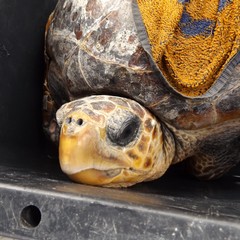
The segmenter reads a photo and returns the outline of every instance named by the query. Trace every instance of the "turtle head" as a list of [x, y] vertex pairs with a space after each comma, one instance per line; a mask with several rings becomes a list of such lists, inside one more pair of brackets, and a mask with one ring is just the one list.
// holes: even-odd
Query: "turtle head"
[[152, 114], [135, 101], [124, 98], [100, 95], [88, 97], [65, 104], [58, 110], [57, 115], [58, 124], [61, 126], [59, 149], [59, 157], [62, 170], [73, 180], [77, 182], [93, 185], [116, 187], [120, 187], [129, 186], [139, 182], [152, 180], [161, 176], [167, 169], [171, 163], [174, 149], [167, 144], [170, 141], [165, 141], [162, 130], [161, 125]]

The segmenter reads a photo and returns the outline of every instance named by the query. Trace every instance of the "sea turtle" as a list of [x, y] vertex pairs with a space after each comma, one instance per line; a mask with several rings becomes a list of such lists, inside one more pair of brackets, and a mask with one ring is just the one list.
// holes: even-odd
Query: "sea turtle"
[[[199, 7], [196, 0], [186, 1], [100, 0], [59, 0], [55, 10], [49, 19], [46, 30], [46, 45], [45, 52], [47, 64], [44, 103], [44, 127], [52, 140], [59, 143], [59, 157], [62, 170], [74, 181], [88, 184], [115, 187], [132, 185], [139, 182], [153, 180], [163, 175], [170, 165], [186, 160], [193, 174], [199, 178], [208, 179], [220, 177], [240, 161], [240, 86], [239, 17], [227, 18], [230, 13], [239, 16], [239, 1], [211, 1], [211, 9], [205, 1], [206, 9]], [[152, 16], [161, 16], [153, 11], [159, 10], [164, 24], [156, 27], [157, 21], [152, 22]], [[195, 57], [188, 55], [184, 59], [183, 50], [188, 54], [194, 53]], [[186, 72], [182, 79], [181, 75], [187, 68], [189, 72], [189, 80]], [[225, 19], [236, 19], [230, 25]], [[161, 35], [151, 32], [155, 27]], [[147, 6], [154, 1], [158, 6]], [[189, 70], [189, 57], [193, 63]], [[156, 44], [160, 44], [161, 48], [156, 48]], [[200, 19], [207, 16], [207, 20]], [[229, 34], [229, 41], [225, 41]], [[198, 15], [194, 15], [198, 9]], [[209, 39], [213, 40], [205, 44]]]

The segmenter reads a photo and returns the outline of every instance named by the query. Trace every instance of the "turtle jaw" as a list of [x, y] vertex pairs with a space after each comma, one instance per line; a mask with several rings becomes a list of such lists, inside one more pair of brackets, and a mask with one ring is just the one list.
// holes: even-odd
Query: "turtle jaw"
[[69, 178], [76, 182], [79, 182], [91, 185], [99, 186], [112, 187], [126, 187], [131, 186], [137, 183], [136, 181], [138, 174], [136, 170], [135, 174], [132, 169], [116, 168], [117, 169], [103, 170], [91, 169], [85, 170], [75, 174], [69, 175]]
[[131, 100], [123, 98], [110, 96], [91, 96], [68, 103], [64, 105], [58, 110], [57, 115], [58, 124], [61, 126], [61, 131], [59, 145], [59, 157], [61, 168], [70, 178], [76, 182], [107, 187], [125, 187], [133, 185], [140, 182], [153, 180], [162, 176], [172, 162], [174, 151], [174, 145], [168, 136], [166, 130], [162, 131], [161, 123], [149, 112], [137, 103]]
[[130, 161], [120, 152], [115, 153], [112, 151], [108, 151], [103, 141], [101, 141], [98, 127], [93, 125], [84, 126], [79, 131], [73, 130], [71, 126], [70, 127], [63, 124], [61, 131], [59, 149], [59, 158], [62, 171], [68, 175], [70, 179], [76, 182], [92, 185], [117, 187], [122, 186], [129, 186], [135, 184], [136, 182], [137, 171], [134, 171]]
[[[152, 170], [148, 168], [146, 169], [139, 168], [129, 157], [126, 152], [117, 150], [106, 144], [106, 141], [101, 140], [101, 127], [88, 123], [80, 129], [73, 128], [73, 126], [62, 125], [60, 137], [59, 150], [59, 158], [62, 171], [67, 174], [69, 178], [76, 182], [92, 185], [108, 187], [127, 187], [146, 180], [148, 173]], [[145, 162], [143, 158], [141, 162]]]

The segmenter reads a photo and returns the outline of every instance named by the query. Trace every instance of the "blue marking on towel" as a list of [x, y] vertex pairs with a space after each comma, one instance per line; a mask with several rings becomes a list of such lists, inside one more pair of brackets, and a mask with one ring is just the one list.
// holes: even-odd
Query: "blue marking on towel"
[[212, 35], [214, 31], [215, 21], [209, 20], [210, 19], [194, 20], [184, 9], [181, 19], [179, 23], [179, 26], [182, 32], [186, 35], [192, 36], [201, 35], [207, 36]]
[[189, 3], [191, 1], [189, 0], [178, 0], [179, 3]]
[[219, 12], [223, 10], [226, 6], [227, 5], [233, 1], [231, 0], [219, 0], [219, 4], [218, 9]]

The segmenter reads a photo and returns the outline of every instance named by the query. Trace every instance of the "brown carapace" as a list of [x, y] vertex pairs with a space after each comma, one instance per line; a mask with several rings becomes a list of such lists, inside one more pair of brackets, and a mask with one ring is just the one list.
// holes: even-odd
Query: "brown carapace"
[[[144, 4], [156, 3], [167, 4], [171, 1], [117, 0], [59, 0], [55, 10], [51, 16], [47, 25], [45, 54], [47, 63], [44, 104], [44, 129], [56, 143], [60, 138], [59, 149], [59, 156], [62, 169], [72, 179], [79, 182], [95, 185], [119, 187], [120, 186], [129, 186], [142, 181], [148, 181], [162, 176], [170, 165], [186, 160], [193, 174], [199, 178], [208, 179], [220, 177], [240, 161], [240, 64], [239, 39], [239, 17], [229, 18], [231, 14], [236, 14], [239, 10], [239, 1], [195, 1], [174, 1], [180, 10], [179, 15], [180, 22], [174, 23], [175, 29], [170, 22], [165, 26], [172, 26], [161, 32], [170, 34], [161, 35], [163, 55], [156, 57], [153, 43], [157, 38], [152, 37], [146, 18], [148, 11]], [[188, 60], [183, 57], [197, 54], [203, 45], [204, 50], [200, 55], [202, 67], [196, 62], [189, 67]], [[194, 85], [183, 84], [186, 79], [174, 76], [182, 71], [186, 75], [187, 69], [180, 66], [186, 66], [190, 69], [189, 75]], [[213, 42], [209, 51], [207, 41], [217, 41], [227, 43], [221, 53], [217, 50], [221, 44], [215, 48]], [[177, 46], [189, 47], [188, 43], [191, 39], [200, 43], [192, 45], [192, 52], [181, 52]], [[201, 79], [208, 83], [201, 89], [193, 82]], [[221, 62], [209, 59], [216, 52], [221, 55]], [[166, 23], [173, 20], [171, 13], [167, 18], [163, 13], [162, 18]], [[182, 58], [175, 57], [177, 49]], [[193, 77], [198, 72], [197, 68], [201, 70], [201, 74]], [[230, 38], [226, 38], [226, 33], [231, 33]], [[176, 78], [182, 83], [177, 85]], [[174, 15], [178, 9], [170, 12]], [[220, 17], [226, 13], [227, 18]], [[229, 26], [228, 19], [233, 20]], [[167, 10], [161, 5], [160, 9]]]

